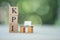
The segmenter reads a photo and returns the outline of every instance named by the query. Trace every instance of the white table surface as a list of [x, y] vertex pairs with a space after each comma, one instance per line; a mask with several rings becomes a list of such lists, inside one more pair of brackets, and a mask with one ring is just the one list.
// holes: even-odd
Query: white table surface
[[1, 26], [3, 25], [0, 25], [0, 40], [60, 40], [60, 27], [50, 27], [46, 26], [48, 27], [44, 26], [46, 27], [42, 27], [40, 26], [41, 27], [34, 26], [33, 30], [35, 31], [32, 33], [9, 33], [9, 26], [5, 25]]

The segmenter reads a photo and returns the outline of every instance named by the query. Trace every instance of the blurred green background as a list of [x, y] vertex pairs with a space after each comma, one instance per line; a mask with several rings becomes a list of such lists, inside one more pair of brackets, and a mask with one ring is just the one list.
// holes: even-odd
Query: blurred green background
[[26, 21], [32, 21], [32, 24], [36, 25], [40, 24], [38, 25], [60, 25], [60, 0], [0, 0], [0, 22], [1, 26], [3, 24], [8, 24], [9, 22], [9, 6], [17, 6], [19, 10], [18, 21], [19, 24], [23, 24], [25, 20]]

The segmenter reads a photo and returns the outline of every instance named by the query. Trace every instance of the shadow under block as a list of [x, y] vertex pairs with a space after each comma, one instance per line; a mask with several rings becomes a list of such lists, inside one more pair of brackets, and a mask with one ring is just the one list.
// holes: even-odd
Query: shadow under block
[[18, 7], [9, 7], [9, 32], [18, 32]]
[[21, 33], [25, 33], [25, 27], [24, 26], [20, 26], [20, 31]]
[[28, 29], [28, 33], [33, 33], [33, 26], [29, 26]]

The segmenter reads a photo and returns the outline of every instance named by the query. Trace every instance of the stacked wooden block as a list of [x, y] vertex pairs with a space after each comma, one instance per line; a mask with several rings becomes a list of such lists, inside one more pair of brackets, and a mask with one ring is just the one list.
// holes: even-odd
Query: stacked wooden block
[[9, 32], [18, 32], [18, 7], [9, 7]]

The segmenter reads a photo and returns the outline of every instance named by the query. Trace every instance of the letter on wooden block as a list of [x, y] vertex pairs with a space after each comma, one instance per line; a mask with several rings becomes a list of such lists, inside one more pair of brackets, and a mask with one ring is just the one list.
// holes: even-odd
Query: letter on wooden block
[[9, 14], [14, 15], [18, 15], [18, 7], [9, 7]]
[[9, 32], [18, 32], [18, 26], [17, 28], [18, 24], [13, 24], [11, 23], [9, 24], [10, 28], [9, 26]]
[[9, 7], [9, 32], [18, 32], [18, 7]]
[[18, 23], [18, 16], [10, 15], [9, 19], [9, 23]]

